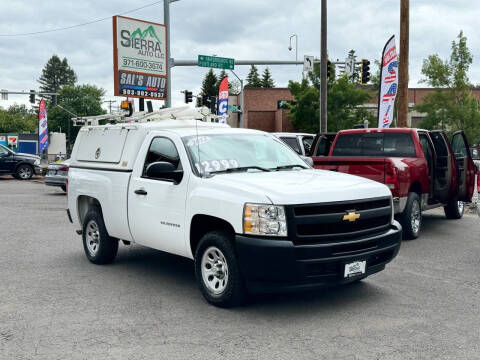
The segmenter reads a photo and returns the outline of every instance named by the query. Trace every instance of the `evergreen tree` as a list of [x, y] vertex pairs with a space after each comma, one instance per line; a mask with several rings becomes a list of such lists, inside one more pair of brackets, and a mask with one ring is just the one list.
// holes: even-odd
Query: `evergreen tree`
[[[42, 68], [42, 73], [38, 81], [40, 84], [40, 90], [43, 92], [59, 92], [62, 87], [66, 85], [74, 85], [77, 79], [77, 77], [73, 69], [69, 66], [66, 57], [62, 61], [57, 55], [53, 55], [47, 62], [43, 69]], [[50, 99], [52, 96], [45, 96], [46, 98]]]
[[[205, 76], [205, 77], [202, 83], [202, 86], [200, 95], [203, 96], [217, 96], [218, 92], [218, 88], [217, 84], [218, 80], [216, 75], [213, 70], [214, 69], [210, 69]], [[201, 99], [197, 97], [197, 107], [201, 106]]]
[[262, 83], [260, 78], [259, 76], [258, 69], [255, 65], [251, 65], [250, 71], [248, 75], [247, 76], [247, 83], [244, 88], [258, 88], [262, 87]]
[[275, 87], [275, 84], [268, 67], [266, 67], [263, 73], [262, 79], [261, 80], [261, 84], [263, 88], [271, 88]]

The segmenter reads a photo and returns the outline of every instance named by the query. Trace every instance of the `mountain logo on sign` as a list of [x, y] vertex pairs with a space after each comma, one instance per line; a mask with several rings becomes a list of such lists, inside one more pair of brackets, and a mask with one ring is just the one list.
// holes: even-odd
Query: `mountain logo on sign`
[[130, 36], [131, 40], [132, 39], [138, 36], [141, 39], [143, 39], [148, 35], [153, 38], [157, 40], [160, 44], [161, 42], [157, 36], [155, 31], [152, 25], [149, 26], [149, 27], [142, 32], [140, 28], [137, 28]]
[[156, 33], [154, 27], [151, 25], [146, 28], [143, 32], [139, 26], [132, 33], [126, 29], [121, 29], [120, 34], [121, 39], [120, 43], [123, 47], [132, 48], [138, 50], [138, 55], [160, 58], [164, 58], [165, 56], [162, 52], [161, 47], [162, 43]]

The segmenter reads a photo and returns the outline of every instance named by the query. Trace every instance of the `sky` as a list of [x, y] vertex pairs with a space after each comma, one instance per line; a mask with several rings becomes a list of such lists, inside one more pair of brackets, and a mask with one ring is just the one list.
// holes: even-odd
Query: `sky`
[[[38, 3], [27, 0], [0, 0], [0, 88], [12, 91], [26, 91], [37, 88], [42, 68], [53, 54], [66, 58], [78, 76], [78, 84], [89, 84], [101, 87], [106, 91], [105, 100], [116, 100], [118, 105], [122, 99], [113, 95], [113, 40], [111, 16], [125, 13], [133, 9], [152, 4], [156, 0], [139, 0], [132, 2], [113, 0], [44, 0]], [[170, 31], [171, 57], [178, 60], [194, 60], [200, 54], [228, 57], [240, 60], [295, 60], [295, 36], [292, 40], [292, 51], [288, 49], [290, 36], [296, 34], [298, 39], [298, 60], [305, 55], [320, 56], [320, 0], [226, 0], [222, 1], [204, 0], [178, 0], [170, 5]], [[462, 29], [468, 39], [467, 43], [473, 55], [473, 62], [469, 73], [471, 82], [480, 84], [480, 51], [476, 29], [480, 7], [480, 2], [469, 0], [411, 0], [410, 5], [410, 32], [409, 87], [426, 86], [420, 82], [422, 62], [428, 56], [435, 53], [445, 60], [450, 56], [451, 43]], [[373, 63], [375, 59], [380, 59], [383, 47], [391, 35], [395, 35], [398, 49], [399, 39], [400, 0], [337, 0], [328, 2], [328, 52], [331, 60], [344, 60], [349, 50], [354, 49], [359, 58], [367, 58]], [[183, 89], [199, 93], [204, 76], [208, 69], [196, 67], [173, 67], [171, 76], [173, 106], [183, 105]], [[301, 80], [302, 65], [269, 66], [277, 87], [286, 87], [289, 80]], [[137, 11], [129, 12], [127, 16], [149, 21], [163, 23], [163, 2], [158, 2]], [[66, 30], [26, 36], [8, 36], [21, 33], [44, 31], [88, 22], [102, 18], [106, 20]], [[5, 108], [14, 103], [28, 103], [28, 95], [10, 95], [8, 101], [0, 100], [0, 106]], [[235, 71], [242, 79], [248, 75], [249, 66], [236, 66]], [[163, 102], [154, 100], [154, 109], [158, 108]], [[266, 66], [258, 66], [261, 74]]]

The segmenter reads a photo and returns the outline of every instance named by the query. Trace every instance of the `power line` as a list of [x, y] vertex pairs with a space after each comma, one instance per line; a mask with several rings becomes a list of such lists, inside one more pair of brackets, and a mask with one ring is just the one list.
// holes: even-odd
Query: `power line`
[[[112, 16], [102, 18], [74, 25], [47, 30], [32, 32], [25, 33], [9, 34], [0, 34], [0, 37], [16, 37], [23, 36], [36, 35], [54, 32], [66, 30], [79, 27], [88, 25], [108, 20], [112, 18]], [[120, 15], [123, 15], [137, 11], [163, 2], [165, 0], [159, 0], [161, 1], [156, 1], [152, 3], [147, 4], [143, 6], [120, 13]]]

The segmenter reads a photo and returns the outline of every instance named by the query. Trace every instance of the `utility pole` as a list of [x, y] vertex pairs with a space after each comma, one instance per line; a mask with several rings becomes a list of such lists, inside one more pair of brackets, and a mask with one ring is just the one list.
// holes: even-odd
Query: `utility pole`
[[320, 132], [327, 132], [327, 0], [321, 0], [321, 49], [320, 84], [320, 94], [319, 98], [320, 116]]
[[397, 123], [399, 127], [407, 127], [408, 103], [408, 69], [409, 47], [409, 0], [400, 0], [400, 43], [399, 66], [398, 99], [397, 107], [398, 109], [397, 113], [398, 119]]
[[109, 103], [109, 112], [111, 115], [112, 111], [112, 103], [116, 103], [116, 101], [114, 100], [107, 100], [102, 102], [107, 103]]
[[171, 76], [170, 41], [170, 4], [171, 0], [164, 0], [164, 23], [166, 27], [166, 49], [167, 55], [166, 53], [167, 59], [167, 98], [165, 101], [165, 107], [167, 108], [171, 107]]

